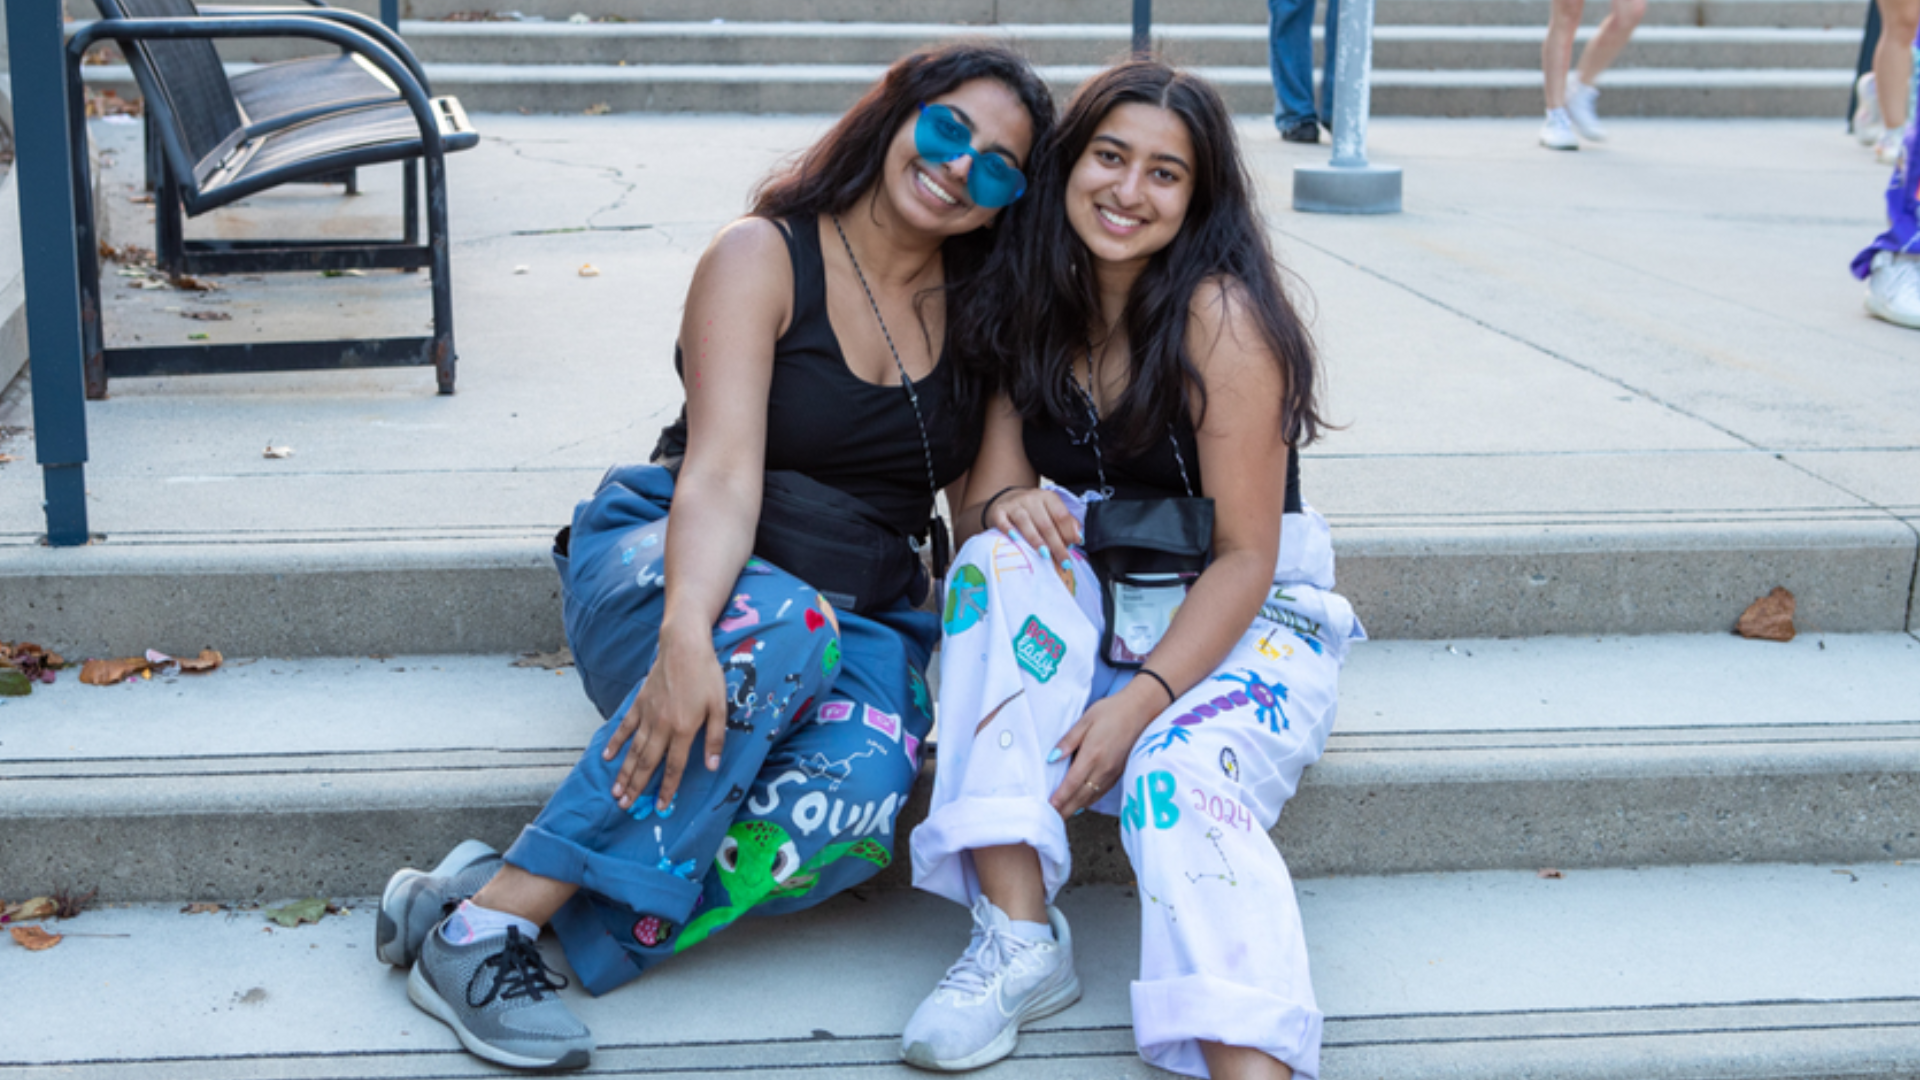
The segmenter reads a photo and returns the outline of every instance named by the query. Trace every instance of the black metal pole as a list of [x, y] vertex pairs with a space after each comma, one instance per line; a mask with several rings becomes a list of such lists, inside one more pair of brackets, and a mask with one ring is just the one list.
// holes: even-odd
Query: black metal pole
[[77, 255], [74, 236], [75, 206], [67, 109], [84, 107], [84, 102], [68, 102], [62, 4], [17, 1], [6, 6], [13, 87], [33, 91], [14, 95], [16, 162], [37, 462], [43, 470], [48, 542], [55, 546], [79, 546], [89, 541], [83, 467], [88, 459]]
[[1133, 0], [1132, 45], [1133, 53], [1138, 56], [1146, 55], [1151, 52], [1151, 0]]

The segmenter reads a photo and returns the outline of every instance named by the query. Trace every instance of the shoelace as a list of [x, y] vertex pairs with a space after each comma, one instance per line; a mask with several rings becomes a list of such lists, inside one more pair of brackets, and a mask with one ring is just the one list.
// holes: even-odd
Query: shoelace
[[[521, 936], [516, 927], [507, 929], [507, 942], [501, 951], [485, 960], [469, 982], [466, 995], [469, 1008], [482, 1008], [497, 997], [504, 999], [529, 996], [538, 1003], [546, 993], [556, 992], [568, 985], [568, 980], [547, 966], [533, 942]], [[478, 1001], [473, 1000], [474, 985], [489, 968], [495, 971], [486, 995]]]
[[936, 992], [946, 992], [956, 996], [979, 997], [990, 989], [993, 972], [1018, 968], [1037, 943], [1028, 941], [999, 928], [982, 924], [980, 937], [973, 942], [962, 956], [948, 971], [936, 988]]

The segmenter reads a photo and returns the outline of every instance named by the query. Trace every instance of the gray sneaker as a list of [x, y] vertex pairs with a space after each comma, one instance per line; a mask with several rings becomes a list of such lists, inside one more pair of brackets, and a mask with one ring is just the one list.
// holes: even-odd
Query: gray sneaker
[[411, 967], [429, 931], [463, 900], [472, 896], [493, 877], [504, 861], [492, 847], [478, 840], [467, 840], [458, 845], [430, 873], [406, 867], [393, 874], [384, 890], [376, 924], [376, 943], [378, 958], [396, 967]]
[[437, 931], [429, 933], [408, 979], [408, 996], [419, 1008], [450, 1026], [466, 1049], [482, 1058], [506, 1066], [530, 1069], [573, 1069], [588, 1066], [594, 1045], [591, 1033], [557, 996], [568, 980], [548, 968], [533, 942], [511, 927], [504, 936], [489, 937], [464, 945], [449, 944]]
[[973, 911], [973, 941], [930, 996], [922, 1002], [902, 1033], [903, 1059], [911, 1065], [938, 1071], [963, 1071], [990, 1064], [1012, 1053], [1022, 1024], [1060, 1012], [1080, 999], [1081, 987], [1074, 970], [1070, 933], [1066, 920], [1056, 908], [1047, 908], [1055, 941], [1034, 943], [1015, 936], [1006, 915], [983, 896], [976, 901]]

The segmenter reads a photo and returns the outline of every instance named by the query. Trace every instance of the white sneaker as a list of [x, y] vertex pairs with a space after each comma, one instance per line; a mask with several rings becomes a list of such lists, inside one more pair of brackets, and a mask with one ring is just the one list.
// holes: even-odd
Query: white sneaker
[[1577, 72], [1569, 72], [1566, 82], [1566, 112], [1579, 135], [1591, 141], [1599, 142], [1607, 140], [1606, 132], [1597, 115], [1596, 106], [1599, 91], [1583, 82]]
[[1920, 329], [1920, 255], [1902, 255], [1880, 250], [1872, 259], [1866, 298], [1867, 309], [1874, 315], [1889, 322], [1909, 328]]
[[1862, 145], [1873, 146], [1884, 134], [1886, 129], [1877, 96], [1877, 90], [1874, 72], [1869, 71], [1861, 75], [1855, 85], [1856, 106], [1852, 118], [1852, 132]]
[[1539, 134], [1540, 145], [1552, 150], [1579, 150], [1579, 143], [1570, 123], [1566, 108], [1547, 110], [1545, 120]]
[[1904, 129], [1887, 129], [1875, 144], [1875, 159], [1881, 165], [1898, 166], [1904, 156], [1905, 144]]
[[1062, 913], [1049, 906], [1048, 917], [1056, 939], [1051, 942], [1031, 942], [1015, 936], [1007, 916], [982, 895], [973, 907], [974, 930], [970, 945], [929, 997], [922, 1002], [902, 1033], [903, 1057], [908, 1064], [939, 1071], [964, 1071], [1001, 1060], [1013, 1051], [1022, 1024], [1062, 1011], [1078, 1000], [1082, 992], [1073, 965], [1070, 931]]

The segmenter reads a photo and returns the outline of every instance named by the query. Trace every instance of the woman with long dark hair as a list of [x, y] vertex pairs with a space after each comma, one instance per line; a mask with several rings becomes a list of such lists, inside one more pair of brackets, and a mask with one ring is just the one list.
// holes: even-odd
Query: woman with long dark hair
[[1023, 193], [1027, 154], [1054, 119], [1049, 94], [1024, 61], [999, 46], [964, 44], [914, 54], [898, 62], [823, 138], [761, 187], [751, 213], [722, 229], [701, 258], [688, 293], [676, 353], [687, 405], [656, 446], [654, 465], [613, 469], [556, 545], [569, 641], [586, 691], [607, 719], [568, 778], [503, 858], [476, 840], [461, 845], [433, 871], [400, 870], [382, 896], [377, 945], [382, 960], [411, 968], [408, 996], [481, 1057], [514, 1067], [584, 1067], [594, 1044], [531, 943], [551, 926], [587, 990], [603, 994], [748, 915], [797, 911], [869, 877], [892, 860], [894, 821], [911, 785], [932, 715], [922, 671], [937, 640], [938, 620], [915, 607], [928, 585], [918, 552], [941, 488], [956, 505], [977, 443], [989, 377], [972, 342], [991, 321], [978, 310], [996, 216]]
[[1351, 641], [1365, 637], [1349, 605], [1333, 591], [1333, 560], [1325, 521], [1301, 501], [1295, 452], [1318, 432], [1314, 347], [1281, 282], [1222, 101], [1203, 80], [1144, 59], [1111, 68], [1082, 86], [1035, 163], [1033, 189], [1005, 226], [1020, 249], [1018, 291], [1029, 298], [996, 344], [1015, 366], [992, 406], [956, 526], [967, 539], [948, 577], [941, 665], [939, 758], [932, 812], [911, 838], [916, 885], [973, 907], [973, 942], [907, 1024], [902, 1047], [907, 1062], [943, 1071], [977, 1067], [1011, 1053], [1021, 1023], [1064, 1009], [1080, 996], [1067, 921], [1050, 903], [1071, 870], [1064, 821], [1088, 807], [1117, 814], [1142, 899], [1142, 971], [1131, 992], [1137, 1044], [1149, 1063], [1193, 1076], [1314, 1076], [1321, 1028], [1287, 866], [1267, 834], [1307, 765], [1319, 756], [1335, 714], [1337, 673]]

